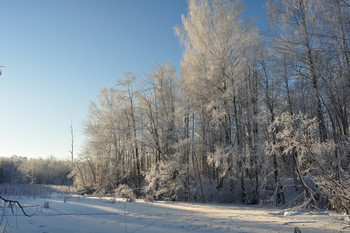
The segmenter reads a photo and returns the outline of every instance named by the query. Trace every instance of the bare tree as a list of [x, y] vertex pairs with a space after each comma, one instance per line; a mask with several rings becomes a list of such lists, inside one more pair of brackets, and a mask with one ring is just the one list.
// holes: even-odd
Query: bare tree
[[71, 161], [73, 164], [74, 160], [74, 136], [73, 129], [72, 120], [70, 125], [71, 141], [71, 148], [69, 152], [70, 152], [71, 156]]

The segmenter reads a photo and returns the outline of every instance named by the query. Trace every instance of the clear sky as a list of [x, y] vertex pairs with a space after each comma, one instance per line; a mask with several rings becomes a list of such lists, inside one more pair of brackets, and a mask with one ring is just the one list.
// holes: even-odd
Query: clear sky
[[[140, 76], [152, 71], [152, 66], [159, 62], [169, 61], [179, 69], [182, 51], [178, 38], [174, 35], [173, 26], [181, 24], [181, 15], [187, 12], [187, 0], [30, 0], [2, 0], [0, 4], [0, 65], [6, 66], [0, 78], [0, 156], [46, 157], [52, 155], [62, 159], [70, 159], [70, 121], [73, 125], [75, 141], [75, 153], [78, 154], [84, 140], [82, 123], [87, 117], [89, 101], [94, 101], [100, 88], [113, 86], [117, 78], [121, 78], [123, 72], [131, 71]], [[246, 0], [247, 16], [259, 15], [263, 25], [265, 14], [263, 8], [264, 0]]]

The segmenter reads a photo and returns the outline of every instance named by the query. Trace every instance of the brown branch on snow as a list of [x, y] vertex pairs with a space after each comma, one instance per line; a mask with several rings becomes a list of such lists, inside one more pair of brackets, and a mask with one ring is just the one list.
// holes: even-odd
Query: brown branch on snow
[[28, 217], [31, 217], [32, 215], [27, 214], [24, 209], [23, 207], [18, 201], [14, 200], [10, 200], [6, 199], [1, 196], [0, 197], [1, 201], [2, 200], [6, 203], [10, 203], [10, 205], [12, 213], [14, 213], [13, 209], [13, 205], [16, 205], [17, 204], [20, 208], [21, 209], [23, 214]]

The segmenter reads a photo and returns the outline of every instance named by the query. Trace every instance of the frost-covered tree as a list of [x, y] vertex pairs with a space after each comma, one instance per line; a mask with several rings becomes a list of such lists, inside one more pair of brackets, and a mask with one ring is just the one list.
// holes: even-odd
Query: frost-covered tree
[[231, 130], [230, 98], [233, 95], [235, 82], [239, 79], [238, 75], [242, 66], [239, 61], [242, 57], [243, 51], [246, 42], [249, 37], [242, 26], [240, 15], [242, 7], [239, 1], [194, 1], [189, 1], [189, 12], [187, 16], [183, 16], [183, 27], [177, 27], [176, 32], [182, 39], [185, 49], [181, 66], [181, 83], [185, 93], [190, 101], [195, 103], [196, 112], [201, 113], [202, 122], [207, 125], [205, 131], [209, 130], [209, 127], [215, 130], [218, 134], [216, 138], [207, 138], [214, 143], [219, 143], [223, 145], [228, 145], [232, 144]]
[[269, 9], [269, 15], [273, 25], [282, 30], [281, 34], [276, 40], [280, 50], [284, 54], [294, 58], [294, 72], [301, 78], [307, 80], [313, 89], [314, 103], [319, 129], [320, 139], [323, 142], [327, 140], [327, 134], [326, 125], [324, 117], [321, 92], [322, 90], [321, 84], [320, 63], [318, 58], [321, 54], [319, 53], [321, 44], [318, 34], [321, 22], [316, 10], [318, 4], [317, 0], [289, 0], [285, 1], [275, 0], [267, 1], [267, 9]]
[[151, 162], [159, 163], [161, 161], [167, 160], [174, 152], [174, 145], [177, 141], [178, 136], [176, 130], [177, 124], [176, 113], [179, 102], [178, 80], [175, 68], [168, 62], [155, 66], [153, 72], [149, 74], [147, 80], [143, 80], [146, 84], [142, 95], [140, 95], [140, 107], [142, 110], [144, 120], [143, 129], [143, 142], [155, 155]]
[[[205, 176], [221, 177], [217, 183], [221, 184], [223, 178], [237, 179], [239, 175], [241, 180], [242, 200], [246, 202], [245, 191], [245, 177], [249, 176], [255, 183], [256, 202], [258, 198], [258, 175], [257, 156], [258, 140], [259, 86], [258, 62], [257, 55], [261, 46], [258, 33], [251, 24], [244, 25], [241, 18], [241, 13], [243, 6], [241, 1], [214, 0], [210, 1], [194, 1], [189, 1], [189, 13], [182, 18], [183, 26], [175, 28], [185, 47], [181, 67], [181, 86], [188, 105], [188, 113], [192, 113], [192, 131], [194, 135], [199, 135], [200, 140], [193, 140], [199, 143], [194, 151], [194, 155], [199, 158], [199, 165]], [[220, 151], [224, 151], [232, 147], [240, 153], [233, 153], [227, 161], [230, 173], [229, 171], [224, 178], [218, 169], [207, 165], [206, 156], [216, 154]]]
[[[92, 186], [98, 189], [110, 191], [115, 189], [121, 183], [126, 183], [134, 187], [140, 187], [141, 178], [140, 157], [140, 150], [137, 137], [138, 123], [136, 108], [136, 91], [132, 88], [136, 78], [130, 73], [127, 73], [124, 80], [117, 81], [116, 86], [108, 89], [104, 88], [100, 92], [97, 103], [91, 102], [89, 109], [89, 116], [85, 123], [85, 133], [87, 137], [85, 148], [80, 158], [80, 162], [76, 163], [75, 173], [81, 184], [88, 187]], [[131, 182], [129, 177], [133, 177]]]
[[323, 67], [321, 75], [326, 87], [326, 94], [325, 101], [327, 105], [327, 112], [331, 121], [331, 128], [336, 141], [343, 140], [342, 136], [339, 139], [339, 135], [348, 135], [349, 133], [349, 114], [350, 82], [350, 50], [349, 46], [350, 42], [350, 29], [349, 25], [350, 13], [350, 2], [341, 0], [319, 0], [319, 8], [316, 9], [321, 19], [321, 26], [319, 34], [321, 38], [322, 66]]

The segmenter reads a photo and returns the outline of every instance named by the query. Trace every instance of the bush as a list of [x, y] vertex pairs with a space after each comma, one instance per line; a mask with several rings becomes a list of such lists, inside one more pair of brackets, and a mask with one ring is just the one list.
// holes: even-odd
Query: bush
[[176, 161], [169, 162], [162, 162], [152, 167], [146, 174], [145, 180], [148, 184], [145, 186], [144, 191], [146, 195], [146, 199], [151, 201], [155, 199], [159, 199], [175, 201], [181, 200], [181, 194], [183, 194], [185, 189], [186, 179], [186, 174], [185, 167]]
[[131, 202], [135, 202], [135, 195], [132, 189], [128, 186], [124, 184], [123, 185], [119, 185], [117, 189], [115, 189], [115, 196], [119, 198], [125, 198], [127, 202], [128, 201]]

